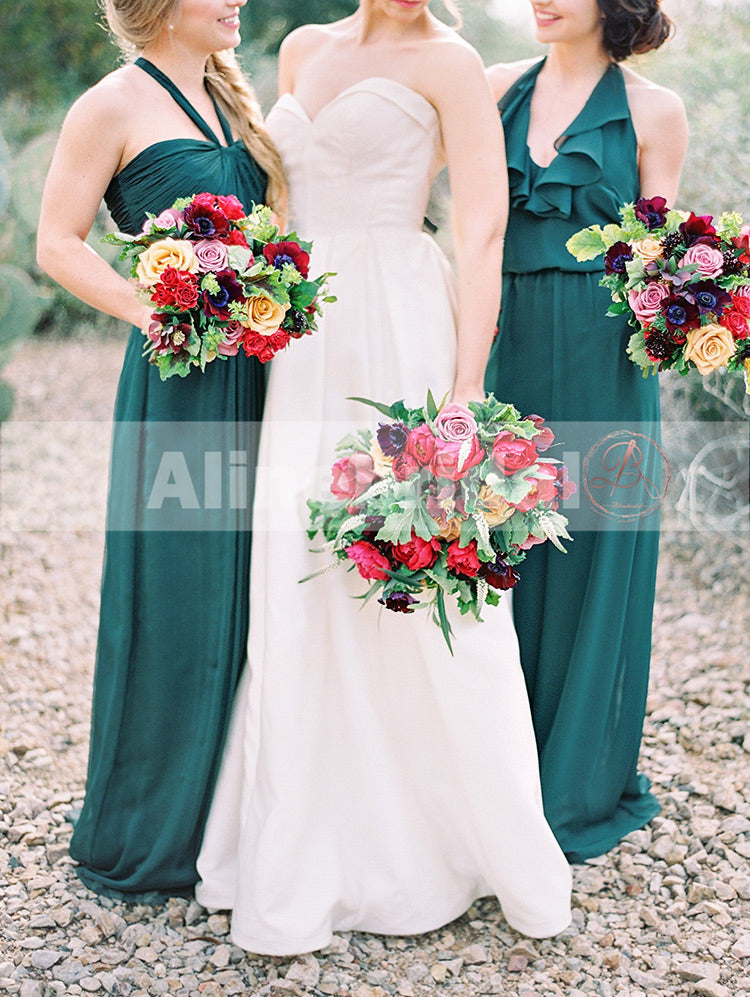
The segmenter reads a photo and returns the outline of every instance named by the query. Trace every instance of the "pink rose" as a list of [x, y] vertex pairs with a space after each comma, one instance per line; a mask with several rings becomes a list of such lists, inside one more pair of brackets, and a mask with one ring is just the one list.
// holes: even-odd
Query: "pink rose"
[[538, 452], [546, 451], [550, 447], [554, 441], [554, 434], [548, 427], [544, 425], [545, 419], [537, 414], [532, 414], [524, 417], [526, 421], [531, 421], [539, 431], [539, 435], [532, 438]]
[[556, 469], [556, 481], [558, 497], [562, 500], [565, 500], [572, 496], [577, 490], [577, 485], [569, 479], [568, 470], [565, 465], [558, 465]]
[[355, 562], [361, 576], [366, 579], [386, 580], [389, 576], [384, 572], [390, 569], [390, 562], [376, 547], [366, 541], [361, 540], [346, 548], [347, 556]]
[[332, 468], [332, 481], [330, 489], [335, 498], [351, 500], [362, 494], [371, 483], [379, 477], [374, 470], [374, 462], [369, 453], [354, 453], [335, 462]]
[[557, 476], [554, 465], [540, 465], [538, 472], [533, 478], [527, 479], [534, 485], [525, 498], [515, 504], [516, 509], [523, 512], [529, 511], [537, 506], [540, 502], [551, 505], [557, 498], [556, 480]]
[[224, 334], [224, 338], [217, 346], [217, 353], [224, 356], [235, 356], [238, 354], [242, 339], [247, 331], [246, 327], [236, 320], [230, 320], [225, 327]]
[[643, 325], [649, 325], [660, 310], [661, 303], [665, 297], [669, 297], [669, 289], [663, 284], [657, 281], [651, 281], [642, 289], [631, 289], [628, 295], [628, 302], [638, 321]]
[[146, 234], [150, 234], [154, 229], [167, 230], [177, 227], [178, 222], [182, 220], [182, 213], [175, 209], [170, 208], [163, 211], [154, 218], [147, 218], [142, 227], [142, 231]]
[[546, 537], [537, 537], [530, 533], [526, 540], [522, 543], [518, 545], [519, 549], [524, 550], [528, 550], [535, 545], [545, 542]]
[[503, 430], [498, 435], [493, 445], [491, 456], [497, 467], [506, 475], [511, 475], [518, 471], [531, 466], [536, 462], [538, 456], [536, 446], [533, 440], [516, 437], [511, 431]]
[[466, 547], [460, 547], [457, 540], [449, 545], [447, 553], [447, 568], [455, 574], [471, 577], [476, 576], [482, 564], [477, 555], [477, 548], [476, 541], [472, 540]]
[[461, 442], [473, 438], [477, 432], [477, 424], [474, 416], [466, 406], [456, 403], [449, 403], [441, 409], [435, 420], [435, 429], [440, 439], [451, 442]]
[[434, 564], [441, 549], [440, 541], [434, 537], [429, 540], [425, 540], [419, 537], [412, 530], [411, 540], [403, 544], [394, 544], [392, 548], [392, 555], [395, 560], [405, 565], [409, 570], [414, 571], [430, 567]]
[[689, 265], [697, 265], [698, 272], [704, 277], [711, 278], [721, 275], [723, 268], [723, 252], [708, 245], [700, 243], [690, 247], [678, 264], [681, 269]]
[[227, 268], [228, 264], [228, 252], [226, 246], [217, 240], [201, 240], [194, 244], [194, 253], [202, 272], [218, 272]]
[[423, 466], [427, 465], [432, 458], [435, 450], [435, 437], [431, 429], [426, 425], [420, 425], [409, 432], [406, 442], [404, 450], [418, 465]]
[[465, 476], [470, 469], [482, 461], [485, 456], [485, 452], [476, 436], [472, 436], [462, 442], [456, 441], [436, 440], [435, 450], [430, 465], [431, 472], [438, 477], [455, 481]]

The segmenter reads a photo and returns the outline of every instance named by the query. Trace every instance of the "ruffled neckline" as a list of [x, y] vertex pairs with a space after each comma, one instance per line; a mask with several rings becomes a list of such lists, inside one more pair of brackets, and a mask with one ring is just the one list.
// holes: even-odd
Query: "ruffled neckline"
[[527, 143], [531, 98], [537, 78], [547, 59], [542, 59], [521, 76], [509, 89], [497, 105], [506, 123], [507, 158], [511, 205], [541, 217], [570, 218], [573, 204], [573, 188], [596, 184], [603, 175], [604, 151], [603, 126], [612, 122], [631, 119], [622, 71], [616, 63], [611, 64], [593, 89], [584, 107], [556, 142], [557, 154], [548, 166], [542, 168], [531, 159]]

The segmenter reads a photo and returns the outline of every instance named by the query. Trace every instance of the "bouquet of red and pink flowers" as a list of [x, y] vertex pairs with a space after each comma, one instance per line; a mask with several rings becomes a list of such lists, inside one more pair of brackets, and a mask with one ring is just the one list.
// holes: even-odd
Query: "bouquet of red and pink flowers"
[[254, 204], [249, 215], [236, 197], [203, 193], [176, 201], [172, 207], [155, 216], [149, 214], [140, 234], [133, 236], [119, 232], [107, 234], [104, 240], [121, 247], [120, 259], [130, 259], [130, 275], [137, 281], [141, 300], [155, 306], [144, 352], [159, 369], [162, 381], [175, 374], [184, 378], [194, 366], [203, 371], [210, 361], [236, 356], [241, 348], [264, 364], [291, 341], [314, 331], [322, 303], [336, 300], [326, 294], [327, 273], [313, 280], [309, 276], [310, 243], [302, 241], [293, 233], [281, 236], [267, 206]]
[[520, 577], [516, 569], [530, 547], [548, 539], [561, 549], [560, 537], [568, 539], [566, 518], [558, 511], [559, 502], [576, 490], [561, 462], [544, 455], [555, 438], [540, 416], [521, 417], [511, 405], [500, 403], [491, 395], [482, 403], [436, 405], [430, 393], [425, 408], [407, 408], [402, 401], [389, 406], [359, 398], [387, 417], [377, 430], [361, 429], [343, 439], [336, 448], [341, 455], [332, 466], [331, 500], [308, 502], [311, 513], [310, 539], [320, 532], [328, 543], [325, 548], [371, 583], [365, 599], [379, 593], [379, 602], [394, 612], [409, 613], [427, 604], [450, 647], [451, 630], [446, 611], [445, 596], [455, 596], [461, 614], [471, 612], [479, 621], [484, 604], [497, 605], [500, 593], [515, 586]]
[[574, 234], [566, 245], [570, 253], [582, 262], [604, 254], [604, 274], [600, 283], [609, 289], [613, 300], [607, 315], [626, 314], [635, 331], [628, 344], [629, 358], [647, 373], [672, 368], [684, 375], [695, 368], [704, 376], [725, 365], [730, 370], [744, 370], [746, 382], [750, 367], [750, 229], [737, 214], [724, 214], [715, 226], [711, 217], [669, 209], [664, 198], [656, 197], [623, 206], [620, 225], [592, 226]]

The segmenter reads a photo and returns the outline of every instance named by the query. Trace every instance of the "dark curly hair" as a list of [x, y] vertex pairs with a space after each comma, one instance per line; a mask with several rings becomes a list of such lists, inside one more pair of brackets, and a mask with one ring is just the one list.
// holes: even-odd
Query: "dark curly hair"
[[618, 62], [634, 54], [642, 54], [657, 48], [665, 42], [670, 35], [673, 25], [671, 21], [662, 11], [658, 0], [597, 0], [603, 19], [603, 42], [605, 49], [614, 61]]

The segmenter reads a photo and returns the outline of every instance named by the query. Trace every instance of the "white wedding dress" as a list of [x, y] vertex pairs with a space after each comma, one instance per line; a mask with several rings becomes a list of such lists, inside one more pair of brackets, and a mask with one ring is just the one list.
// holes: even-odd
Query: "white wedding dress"
[[302, 236], [315, 240], [311, 272], [336, 271], [329, 284], [339, 300], [328, 306], [320, 331], [293, 344], [273, 362], [260, 449], [252, 560], [249, 663], [240, 688], [199, 862], [198, 900], [209, 909], [232, 909], [232, 940], [247, 950], [277, 956], [325, 948], [336, 929], [407, 935], [435, 929], [462, 914], [477, 897], [496, 894], [509, 925], [532, 937], [552, 936], [566, 927], [570, 918], [570, 869], [543, 817], [534, 737], [507, 595], [479, 623], [453, 612], [454, 658], [426, 611], [406, 616], [351, 598], [366, 591], [366, 581], [341, 567], [299, 585], [297, 580], [325, 566], [327, 555], [309, 552], [305, 499], [327, 493], [335, 444], [347, 431], [379, 421], [376, 413], [348, 396], [423, 405], [428, 386], [438, 400], [451, 388], [455, 361], [454, 290], [449, 264], [421, 227], [431, 182], [439, 163], [441, 139], [437, 113], [424, 97], [395, 81], [373, 77], [346, 89], [311, 121], [293, 95], [283, 95], [268, 118], [268, 128], [281, 153], [289, 183], [292, 222]]

